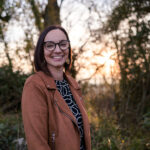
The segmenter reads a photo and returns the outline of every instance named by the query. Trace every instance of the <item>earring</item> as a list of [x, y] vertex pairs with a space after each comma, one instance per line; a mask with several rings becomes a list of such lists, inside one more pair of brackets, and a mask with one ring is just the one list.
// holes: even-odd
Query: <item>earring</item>
[[69, 66], [70, 61], [69, 58], [67, 58], [66, 62]]

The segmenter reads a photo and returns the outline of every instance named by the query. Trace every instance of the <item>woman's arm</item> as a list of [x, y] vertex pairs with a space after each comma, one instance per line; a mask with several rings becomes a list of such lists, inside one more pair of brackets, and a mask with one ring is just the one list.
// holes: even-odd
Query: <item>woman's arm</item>
[[22, 99], [22, 112], [24, 127], [26, 138], [27, 142], [28, 150], [50, 150], [50, 148], [48, 144], [48, 112], [46, 100], [46, 96], [44, 92], [44, 88], [43, 90], [42, 87], [33, 81], [26, 83], [23, 90]]

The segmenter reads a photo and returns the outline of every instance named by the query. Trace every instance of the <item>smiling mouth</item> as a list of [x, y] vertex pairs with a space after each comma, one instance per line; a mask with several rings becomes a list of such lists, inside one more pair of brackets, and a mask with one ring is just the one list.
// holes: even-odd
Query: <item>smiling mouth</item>
[[51, 58], [55, 61], [59, 61], [63, 60], [64, 56], [54, 56]]
[[55, 56], [51, 58], [58, 59], [59, 59], [63, 57], [64, 56]]

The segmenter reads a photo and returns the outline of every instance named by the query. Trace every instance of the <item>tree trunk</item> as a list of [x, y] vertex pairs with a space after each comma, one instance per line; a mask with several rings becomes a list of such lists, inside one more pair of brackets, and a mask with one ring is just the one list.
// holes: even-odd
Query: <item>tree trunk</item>
[[61, 21], [60, 20], [60, 9], [57, 4], [57, 0], [48, 0], [48, 4], [45, 9], [44, 20], [44, 26], [45, 28], [49, 26], [50, 25], [60, 25]]
[[[31, 6], [33, 14], [34, 14], [35, 20], [35, 24], [40, 32], [45, 28], [49, 26], [50, 25], [55, 25], [53, 24], [57, 25], [55, 24], [59, 25], [61, 23], [60, 18], [60, 9], [58, 5], [57, 4], [57, 0], [48, 0], [48, 3], [45, 8], [44, 12], [40, 12], [39, 10], [39, 6], [36, 5], [35, 0], [28, 0]], [[44, 23], [43, 21], [44, 19]]]

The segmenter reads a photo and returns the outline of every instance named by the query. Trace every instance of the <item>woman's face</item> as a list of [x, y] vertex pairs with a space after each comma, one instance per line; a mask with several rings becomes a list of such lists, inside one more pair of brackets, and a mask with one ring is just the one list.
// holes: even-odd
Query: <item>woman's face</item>
[[[49, 31], [46, 36], [44, 40], [44, 42], [46, 42], [48, 43], [45, 43], [44, 48], [44, 56], [47, 63], [47, 66], [49, 69], [54, 68], [63, 68], [65, 62], [68, 57], [69, 52], [69, 48], [67, 46], [67, 49], [62, 50], [59, 46], [63, 47], [67, 43], [62, 43], [66, 41], [67, 41], [66, 35], [60, 30], [58, 29], [54, 29], [56, 30]], [[60, 45], [56, 44], [54, 43], [61, 43]], [[48, 42], [49, 40], [51, 42]]]

